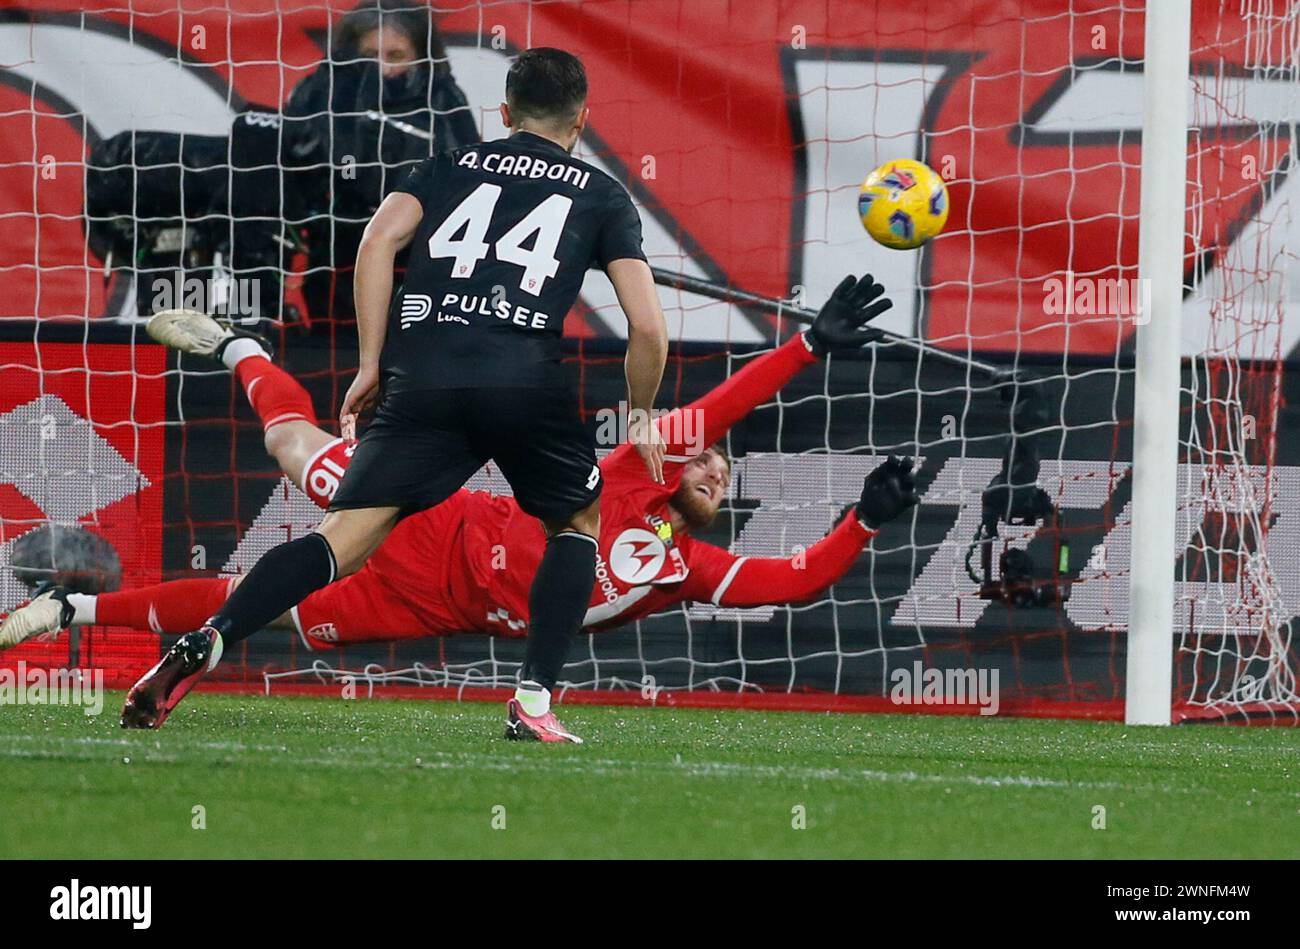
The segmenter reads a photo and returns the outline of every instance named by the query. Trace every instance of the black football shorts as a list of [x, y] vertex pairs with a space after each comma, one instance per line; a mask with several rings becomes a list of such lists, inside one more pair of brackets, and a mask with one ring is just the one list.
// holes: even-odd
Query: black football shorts
[[365, 428], [345, 474], [330, 504], [330, 510], [396, 506], [405, 514], [433, 507], [458, 490], [486, 461], [493, 460], [511, 486], [523, 511], [541, 519], [562, 519], [587, 507], [599, 496], [602, 483], [591, 436], [581, 422], [575, 396], [569, 387], [455, 388], [386, 392], [371, 423]]

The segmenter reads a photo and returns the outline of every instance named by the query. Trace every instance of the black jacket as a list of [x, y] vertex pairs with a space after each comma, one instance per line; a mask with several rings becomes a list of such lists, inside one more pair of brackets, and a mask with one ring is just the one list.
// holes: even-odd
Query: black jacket
[[466, 97], [449, 73], [421, 63], [396, 77], [381, 80], [379, 65], [372, 60], [325, 63], [294, 88], [283, 110], [285, 121], [280, 158], [294, 184], [295, 211], [305, 223], [325, 214], [340, 225], [365, 224], [387, 194], [416, 163], [440, 151], [449, 151], [480, 140]]

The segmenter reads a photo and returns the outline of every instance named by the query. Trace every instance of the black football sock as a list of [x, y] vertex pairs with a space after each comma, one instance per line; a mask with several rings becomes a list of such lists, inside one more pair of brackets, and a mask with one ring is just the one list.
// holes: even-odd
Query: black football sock
[[580, 629], [588, 607], [595, 579], [596, 542], [587, 535], [565, 530], [548, 539], [545, 552], [531, 586], [529, 601], [530, 619], [524, 663], [520, 673], [520, 682], [534, 682], [548, 690], [552, 689], [561, 672], [572, 638]]
[[334, 581], [337, 571], [335, 557], [327, 540], [317, 532], [305, 536], [273, 548], [260, 558], [244, 580], [235, 589], [207, 625], [216, 629], [227, 647], [248, 637], [300, 602], [310, 594]]

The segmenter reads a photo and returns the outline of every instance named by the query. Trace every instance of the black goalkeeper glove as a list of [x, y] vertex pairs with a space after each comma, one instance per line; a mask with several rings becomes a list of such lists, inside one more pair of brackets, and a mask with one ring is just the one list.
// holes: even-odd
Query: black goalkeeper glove
[[823, 359], [830, 352], [855, 350], [882, 337], [880, 332], [868, 327], [869, 322], [892, 307], [892, 301], [882, 296], [886, 289], [869, 274], [865, 274], [858, 280], [851, 275], [844, 278], [823, 306], [809, 329], [805, 331], [804, 338], [811, 352]]
[[913, 469], [913, 459], [892, 456], [865, 477], [861, 498], [856, 506], [857, 518], [867, 527], [874, 530], [904, 513], [919, 502], [920, 498], [915, 492], [915, 473]]

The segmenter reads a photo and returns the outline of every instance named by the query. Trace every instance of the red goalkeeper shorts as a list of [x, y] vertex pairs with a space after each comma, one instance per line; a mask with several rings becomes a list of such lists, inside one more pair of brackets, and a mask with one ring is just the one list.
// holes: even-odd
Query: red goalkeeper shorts
[[402, 519], [361, 570], [312, 594], [290, 612], [298, 633], [308, 649], [330, 648], [351, 642], [406, 640], [471, 630], [483, 624], [473, 624], [471, 615], [483, 616], [485, 608], [478, 604], [458, 603], [452, 593], [455, 571], [465, 571], [462, 527], [467, 492], [461, 491], [435, 507]]

